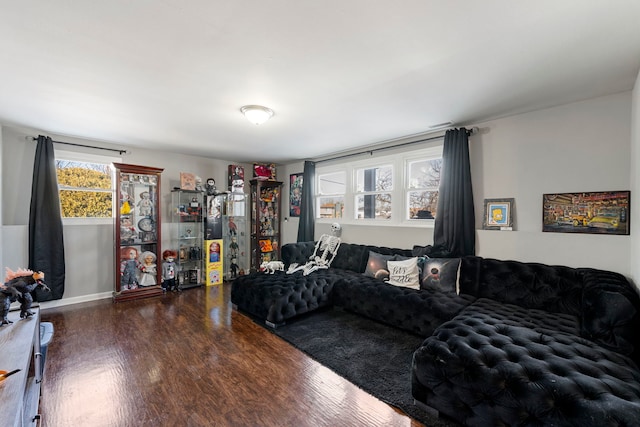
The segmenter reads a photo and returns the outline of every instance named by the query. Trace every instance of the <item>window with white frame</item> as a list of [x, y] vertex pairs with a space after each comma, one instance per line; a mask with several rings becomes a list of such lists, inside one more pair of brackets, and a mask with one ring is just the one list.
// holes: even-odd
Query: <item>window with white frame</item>
[[72, 152], [56, 151], [56, 169], [61, 209], [63, 219], [111, 219], [113, 215], [114, 179], [112, 162], [121, 160], [110, 157], [91, 155]]
[[362, 223], [371, 222], [383, 225], [432, 224], [437, 214], [438, 191], [442, 164], [442, 144], [437, 144], [427, 148], [385, 155], [358, 161], [346, 161], [342, 163], [316, 167], [317, 190], [316, 203], [316, 216], [320, 222], [334, 218], [342, 218], [342, 222]]
[[318, 182], [317, 188], [318, 192], [316, 211], [318, 218], [343, 218], [346, 186], [347, 182], [346, 171], [340, 170], [321, 174], [317, 174]]
[[407, 160], [406, 165], [407, 182], [406, 191], [407, 211], [408, 219], [434, 219], [437, 213], [438, 191], [440, 180], [442, 164], [442, 158], [436, 158], [432, 159], [424, 158], [426, 159]]
[[355, 219], [364, 219], [387, 220], [391, 219], [392, 215], [392, 211], [393, 171], [394, 169], [392, 165], [376, 165], [356, 169], [355, 174], [356, 180], [355, 203]]

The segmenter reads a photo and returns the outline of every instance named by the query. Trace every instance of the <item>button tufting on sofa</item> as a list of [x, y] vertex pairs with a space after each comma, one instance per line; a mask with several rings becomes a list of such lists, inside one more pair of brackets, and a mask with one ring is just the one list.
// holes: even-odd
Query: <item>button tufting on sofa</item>
[[[426, 338], [414, 353], [411, 371], [411, 390], [415, 400], [463, 424], [473, 426], [516, 425], [594, 426], [609, 425], [632, 426], [640, 424], [640, 298], [627, 279], [613, 272], [470, 257], [461, 258], [459, 272], [460, 294], [431, 289], [418, 290], [393, 286], [363, 275], [370, 250], [385, 255], [411, 256], [411, 251], [343, 243], [331, 268], [305, 276], [280, 272], [273, 275], [253, 274], [235, 279], [230, 298], [236, 308], [275, 326], [302, 314], [333, 305], [412, 332]], [[283, 245], [282, 252], [284, 264], [305, 263], [314, 248], [314, 242]]]

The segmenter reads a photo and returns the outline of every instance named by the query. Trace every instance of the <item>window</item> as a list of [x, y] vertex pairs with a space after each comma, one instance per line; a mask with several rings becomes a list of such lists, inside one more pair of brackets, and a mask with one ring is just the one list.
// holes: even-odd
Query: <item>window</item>
[[408, 219], [435, 219], [438, 200], [438, 191], [442, 162], [442, 158], [432, 159], [410, 160], [406, 162], [407, 182], [407, 188], [406, 195]]
[[343, 216], [346, 185], [346, 171], [331, 172], [333, 173], [318, 174], [318, 186], [317, 208], [316, 210], [318, 218], [342, 218]]
[[96, 218], [106, 218], [111, 219], [113, 215], [113, 197], [114, 193], [113, 182], [113, 171], [111, 159], [66, 152], [56, 152], [56, 169], [62, 215], [63, 219], [77, 218], [81, 219]]
[[329, 222], [334, 218], [342, 218], [341, 222], [357, 224], [367, 222], [383, 225], [421, 225], [432, 226], [437, 213], [438, 193], [442, 163], [442, 144], [437, 144], [427, 148], [390, 154], [384, 153], [365, 160], [347, 161], [342, 163], [316, 168], [316, 174], [318, 193], [316, 197], [316, 216], [320, 222]]
[[367, 219], [386, 220], [391, 219], [392, 209], [393, 169], [391, 165], [358, 168], [356, 174], [355, 219]]

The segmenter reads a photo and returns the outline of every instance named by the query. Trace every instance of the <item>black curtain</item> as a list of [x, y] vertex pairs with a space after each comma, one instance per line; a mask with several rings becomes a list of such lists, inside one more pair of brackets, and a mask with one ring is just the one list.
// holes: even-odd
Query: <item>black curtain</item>
[[29, 223], [29, 268], [34, 271], [42, 271], [45, 275], [45, 281], [50, 288], [52, 292], [45, 292], [40, 289], [36, 289], [35, 296], [36, 301], [43, 301], [61, 299], [64, 293], [65, 265], [62, 222], [54, 154], [53, 142], [51, 137], [38, 136], [34, 163]]
[[302, 194], [300, 211], [300, 215], [297, 239], [298, 242], [303, 242], [314, 241], [315, 217], [314, 201], [315, 193], [315, 163], [311, 161], [305, 161], [304, 165]]
[[475, 219], [469, 157], [468, 132], [465, 128], [447, 130], [444, 138], [443, 161], [436, 218], [434, 232], [434, 246], [446, 248], [452, 256], [475, 255]]

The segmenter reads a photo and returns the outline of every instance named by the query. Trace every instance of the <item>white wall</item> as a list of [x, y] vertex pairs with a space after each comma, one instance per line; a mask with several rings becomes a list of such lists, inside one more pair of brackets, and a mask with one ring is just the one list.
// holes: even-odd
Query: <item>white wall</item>
[[[35, 143], [27, 140], [24, 136], [50, 135], [54, 140], [119, 149], [124, 147], [129, 153], [122, 155], [122, 162], [132, 164], [164, 168], [161, 181], [162, 191], [161, 202], [162, 214], [162, 248], [171, 247], [169, 223], [171, 204], [171, 188], [179, 186], [179, 172], [192, 172], [205, 180], [210, 177], [215, 178], [218, 189], [227, 190], [227, 166], [238, 162], [128, 147], [56, 135], [32, 129], [4, 126], [2, 130], [1, 150], [2, 162], [2, 230], [3, 234], [2, 247], [5, 255], [2, 260], [4, 266], [15, 268], [28, 266], [28, 221]], [[68, 225], [63, 226], [66, 264], [66, 275], [64, 300], [75, 302], [102, 297], [110, 297], [113, 289], [115, 267], [113, 225]], [[81, 151], [95, 154], [104, 153], [96, 150], [75, 148], [56, 144], [55, 148], [70, 151]], [[250, 171], [249, 165], [245, 165], [246, 170]]]
[[[630, 271], [630, 237], [584, 234], [542, 233], [542, 193], [624, 190], [630, 190], [630, 125], [631, 93], [627, 92], [478, 124], [482, 132], [472, 138], [472, 173], [476, 213], [477, 243], [477, 254], [481, 256], [608, 269], [628, 275]], [[484, 198], [515, 197], [516, 232], [481, 231]], [[635, 228], [632, 221], [631, 230]]]
[[[630, 190], [630, 171], [631, 93], [627, 92], [472, 125], [480, 127], [480, 132], [469, 138], [477, 229], [476, 252], [478, 256], [614, 270], [626, 275], [631, 273], [631, 262], [629, 256], [631, 238], [627, 236], [615, 236], [542, 232], [542, 195], [546, 193]], [[407, 248], [433, 243], [433, 228], [349, 225], [343, 228], [342, 238], [344, 242]], [[482, 230], [484, 198], [515, 198], [516, 231], [508, 232]], [[297, 219], [291, 219], [283, 229], [287, 231], [283, 239], [284, 243], [295, 241], [297, 229]], [[316, 237], [329, 231], [329, 224], [316, 224]], [[288, 174], [303, 170], [300, 163], [284, 166]], [[631, 231], [640, 226], [640, 217], [632, 222]]]
[[640, 291], [640, 260], [640, 233], [633, 231], [640, 226], [640, 205], [639, 200], [640, 192], [640, 73], [639, 71], [632, 94], [631, 123], [631, 189], [632, 193], [630, 214], [632, 227], [631, 232], [630, 265], [631, 265], [630, 278]]

